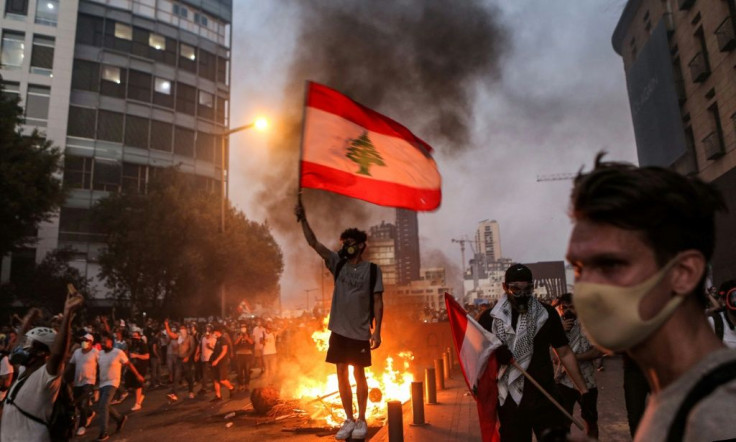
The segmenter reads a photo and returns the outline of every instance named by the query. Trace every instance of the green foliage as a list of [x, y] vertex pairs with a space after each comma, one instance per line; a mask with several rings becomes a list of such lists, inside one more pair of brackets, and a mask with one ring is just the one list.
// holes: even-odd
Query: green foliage
[[88, 278], [83, 277], [79, 271], [69, 264], [76, 252], [69, 248], [61, 248], [48, 253], [43, 260], [29, 271], [18, 276], [16, 280], [0, 287], [0, 295], [3, 299], [20, 301], [24, 304], [46, 309], [51, 314], [62, 313], [67, 293], [67, 284], [72, 282], [79, 293], [90, 299], [93, 295]]
[[99, 258], [103, 275], [118, 300], [131, 307], [158, 315], [206, 315], [220, 313], [220, 303], [218, 291], [221, 282], [225, 283], [228, 295], [228, 309], [234, 307], [245, 297], [252, 301], [271, 302], [278, 297], [278, 282], [283, 269], [282, 254], [267, 225], [250, 221], [240, 212], [228, 206], [225, 213], [226, 229], [224, 234], [220, 233], [220, 200], [218, 196], [194, 188], [188, 176], [172, 168], [159, 171], [149, 186], [147, 195], [124, 193], [111, 195], [98, 203], [93, 212], [94, 221], [106, 236], [106, 248]]
[[20, 135], [19, 126], [22, 122], [22, 110], [18, 105], [18, 100], [3, 95], [0, 80], [0, 257], [19, 247], [27, 245], [34, 240], [39, 223], [48, 219], [64, 200], [65, 196], [60, 179], [54, 175], [60, 171], [60, 152], [52, 146], [52, 142], [44, 139], [38, 131], [34, 130], [30, 136]]
[[381, 166], [386, 166], [382, 158], [371, 142], [365, 130], [358, 138], [351, 139], [347, 151], [347, 158], [359, 165], [359, 170], [355, 173], [371, 176], [369, 169], [372, 163]]

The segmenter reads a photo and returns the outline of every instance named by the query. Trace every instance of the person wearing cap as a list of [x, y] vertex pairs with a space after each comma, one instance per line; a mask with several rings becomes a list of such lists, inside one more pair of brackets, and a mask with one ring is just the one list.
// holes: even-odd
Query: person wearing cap
[[176, 341], [176, 355], [173, 380], [171, 386], [170, 393], [166, 396], [172, 401], [176, 401], [179, 399], [176, 393], [179, 382], [183, 374], [188, 386], [188, 393], [190, 400], [195, 397], [193, 389], [194, 382], [193, 375], [193, 367], [195, 348], [195, 342], [188, 329], [185, 323], [180, 324], [178, 328], [176, 326], [177, 333], [170, 328], [168, 318], [164, 322], [167, 335], [171, 338], [172, 345]]
[[498, 382], [498, 415], [500, 437], [503, 442], [532, 441], [532, 431], [539, 440], [544, 432], [551, 429], [563, 429], [569, 427], [569, 422], [549, 399], [530, 382], [526, 381], [520, 370], [510, 363], [512, 358], [553, 397], [559, 402], [560, 396], [557, 390], [554, 375], [554, 369], [550, 353], [552, 348], [572, 381], [582, 395], [588, 391], [574, 354], [570, 348], [559, 316], [553, 307], [541, 303], [533, 294], [534, 284], [531, 269], [521, 264], [514, 264], [507, 269], [502, 286], [504, 293], [496, 305], [479, 316], [478, 321], [483, 327], [495, 335], [503, 344], [495, 353], [500, 364]]
[[579, 173], [574, 182], [570, 200], [570, 213], [573, 225], [566, 256], [575, 273], [573, 302], [579, 319], [591, 342], [606, 352], [626, 352], [641, 368], [651, 386], [651, 393], [634, 438], [635, 442], [681, 441], [685, 442], [731, 440], [736, 439], [736, 350], [728, 349], [714, 333], [707, 320], [705, 310], [709, 303], [705, 290], [709, 264], [716, 246], [716, 213], [725, 209], [724, 197], [715, 185], [660, 167], [638, 167], [627, 163], [603, 161], [600, 153], [591, 171]]
[[147, 344], [143, 339], [142, 329], [136, 327], [132, 329], [131, 336], [131, 341], [129, 353], [129, 357], [132, 363], [135, 367], [138, 375], [134, 374], [132, 370], [128, 370], [125, 375], [125, 384], [126, 388], [134, 390], [135, 398], [135, 403], [130, 411], [139, 411], [142, 407], [142, 403], [145, 397], [143, 394], [143, 382], [138, 379], [145, 378], [150, 357]]
[[36, 327], [31, 329], [33, 322], [40, 317], [40, 311], [33, 308], [25, 318], [17, 335], [25, 335], [25, 341], [21, 347], [16, 347], [13, 352], [13, 362], [22, 365], [23, 370], [10, 388], [5, 403], [0, 430], [0, 440], [10, 442], [19, 441], [42, 442], [51, 441], [51, 436], [47, 425], [52, 413], [54, 403], [61, 387], [61, 378], [70, 346], [72, 320], [75, 313], [82, 305], [84, 300], [80, 294], [72, 293], [66, 299], [58, 333], [52, 329], [45, 327]]
[[217, 402], [222, 401], [221, 384], [228, 388], [231, 399], [235, 389], [230, 382], [228, 377], [230, 366], [230, 349], [224, 334], [222, 325], [218, 324], [214, 326], [213, 331], [216, 341], [211, 358], [211, 364], [215, 396], [210, 402]]
[[74, 371], [73, 392], [74, 401], [80, 415], [79, 426], [77, 432], [78, 437], [84, 435], [95, 414], [92, 408], [92, 400], [94, 393], [98, 368], [99, 354], [98, 350], [93, 347], [94, 337], [91, 333], [87, 333], [81, 337], [81, 347], [76, 349], [73, 353], [69, 362]]
[[733, 349], [736, 348], [736, 280], [732, 279], [724, 282], [719, 286], [717, 293], [718, 300], [722, 307], [712, 313], [708, 318], [710, 324], [716, 334], [723, 342], [728, 347]]

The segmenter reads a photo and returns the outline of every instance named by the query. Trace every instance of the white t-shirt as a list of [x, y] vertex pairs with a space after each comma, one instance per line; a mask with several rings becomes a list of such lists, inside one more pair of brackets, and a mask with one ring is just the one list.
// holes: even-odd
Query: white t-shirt
[[99, 352], [100, 387], [109, 386], [119, 387], [120, 383], [122, 366], [129, 362], [127, 355], [121, 350], [113, 347], [109, 352], [103, 351]]
[[275, 335], [271, 332], [266, 331], [264, 335], [264, 343], [263, 354], [266, 355], [276, 354], [276, 342]]
[[201, 340], [201, 360], [204, 362], [209, 362], [213, 352], [217, 340], [213, 333], [208, 336], [203, 336]]
[[[5, 356], [0, 359], [0, 376], [13, 375], [14, 371], [12, 364], [10, 364], [8, 356]], [[4, 399], [8, 391], [2, 391], [0, 394], [0, 401], [4, 400]]]
[[89, 351], [85, 353], [79, 348], [75, 350], [70, 359], [70, 364], [75, 364], [74, 387], [80, 387], [86, 385], [94, 385], [96, 382], [97, 366], [99, 358], [99, 351], [93, 348]]
[[265, 327], [261, 326], [256, 326], [253, 330], [252, 334], [254, 341], [256, 350], [257, 349], [262, 349], [264, 344], [263, 340], [266, 332]]
[[45, 421], [50, 419], [55, 401], [61, 385], [61, 376], [48, 374], [45, 364], [33, 372], [19, 389], [15, 391], [18, 386], [18, 380], [11, 386], [9, 393], [14, 399], [14, 405], [6, 404], [3, 409], [2, 424], [0, 428], [0, 441], [5, 442], [42, 442], [51, 441], [47, 426], [32, 420], [22, 414], [17, 407], [29, 414]]

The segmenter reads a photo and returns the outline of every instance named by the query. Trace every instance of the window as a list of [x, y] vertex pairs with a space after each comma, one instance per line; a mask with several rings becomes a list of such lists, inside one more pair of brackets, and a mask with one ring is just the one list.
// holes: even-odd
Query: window
[[201, 132], [197, 132], [196, 143], [196, 155], [197, 159], [212, 163], [214, 156], [214, 143], [215, 139], [213, 135], [207, 133]]
[[217, 81], [223, 83], [227, 83], [228, 61], [228, 59], [223, 57], [217, 57]]
[[217, 97], [216, 102], [216, 116], [215, 120], [220, 123], [225, 123], [227, 117], [226, 113], [227, 105], [227, 99], [221, 97]]
[[167, 107], [169, 108], [173, 108], [174, 101], [174, 97], [173, 82], [169, 80], [157, 77], [154, 80], [154, 95], [153, 100], [154, 104]]
[[151, 120], [151, 138], [150, 147], [153, 149], [171, 152], [173, 124], [155, 120]]
[[68, 117], [68, 126], [67, 133], [69, 136], [73, 136], [92, 139], [95, 137], [95, 119], [96, 115], [94, 109], [84, 108], [74, 106], [70, 106]]
[[143, 101], [149, 103], [151, 102], [151, 86], [152, 76], [148, 73], [132, 70], [130, 70], [128, 74], [128, 92], [127, 97], [134, 100]]
[[176, 111], [185, 113], [191, 115], [195, 115], [196, 93], [196, 88], [182, 83], [177, 83], [176, 100]]
[[197, 112], [199, 117], [208, 119], [212, 120], [214, 117], [214, 96], [211, 94], [203, 91], [199, 91], [198, 108]]
[[199, 66], [199, 75], [207, 79], [214, 81], [216, 77], [217, 64], [217, 60], [216, 56], [209, 52], [200, 49], [199, 54], [199, 58], [198, 62]]
[[180, 44], [179, 59], [179, 67], [185, 70], [192, 72], [196, 72], [196, 51], [194, 47], [184, 44]]
[[149, 31], [134, 26], [133, 30], [131, 48], [131, 53], [143, 57], [149, 57], [149, 52], [150, 48], [149, 44], [150, 36], [151, 35]]
[[146, 188], [147, 166], [129, 163], [123, 163], [122, 172], [122, 186], [124, 192], [135, 193], [144, 193]]
[[97, 138], [101, 140], [116, 142], [123, 142], [123, 114], [115, 112], [103, 110], [100, 110], [98, 114], [97, 129]]
[[156, 50], [163, 51], [166, 49], [166, 38], [160, 34], [150, 33], [149, 37], [148, 45]]
[[93, 171], [93, 189], [102, 191], [115, 192], [119, 191], [121, 180], [121, 168], [118, 162], [114, 161], [95, 159]]
[[79, 43], [100, 47], [103, 45], [104, 29], [104, 20], [101, 18], [83, 14], [79, 14], [77, 21], [76, 42]]
[[202, 14], [196, 13], [194, 15], [194, 21], [202, 26], [206, 27], [208, 24], [208, 20], [206, 16]]
[[125, 145], [139, 148], [148, 149], [149, 145], [149, 119], [130, 115], [126, 115], [125, 122], [125, 138], [124, 143]]
[[122, 68], [106, 65], [102, 65], [102, 70], [100, 88], [100, 94], [121, 98], [125, 98], [126, 82], [126, 70]]
[[11, 15], [21, 16], [25, 17], [27, 15], [28, 7], [28, 0], [6, 0], [6, 6], [5, 10], [6, 16], [13, 16]]
[[155, 77], [155, 92], [167, 95], [172, 95], [171, 85], [171, 81], [161, 78]]
[[25, 45], [24, 41], [25, 35], [19, 32], [7, 31], [7, 30], [3, 32], [2, 41], [2, 51], [0, 55], [0, 65], [4, 68], [19, 68], [23, 65]]
[[73, 67], [72, 84], [72, 89], [84, 90], [88, 90], [96, 92], [99, 91], [100, 75], [100, 65], [97, 63], [79, 59], [75, 59]]
[[90, 236], [91, 226], [89, 209], [63, 207], [60, 209], [59, 232], [59, 241], [87, 241]]
[[195, 131], [190, 130], [176, 125], [175, 129], [174, 148], [174, 152], [179, 155], [185, 156], [190, 158], [194, 158], [194, 139]]
[[7, 98], [12, 101], [16, 101], [16, 102], [20, 100], [20, 83], [16, 82], [3, 82], [3, 95]]
[[188, 12], [187, 8], [177, 4], [173, 4], [173, 10], [174, 14], [184, 18], [188, 18]]
[[92, 158], [88, 158], [69, 155], [66, 155], [64, 159], [64, 174], [63, 178], [64, 186], [68, 188], [83, 189], [91, 189], [92, 165], [93, 162]]
[[37, 0], [36, 10], [35, 23], [38, 24], [56, 27], [58, 19], [59, 0]]
[[28, 124], [40, 126], [46, 126], [48, 117], [50, 94], [50, 88], [45, 86], [33, 85], [29, 84], [27, 94], [25, 106], [26, 123]]
[[52, 72], [55, 40], [54, 38], [40, 35], [34, 35], [31, 58], [31, 67], [30, 69], [32, 73], [40, 74], [50, 76]]
[[116, 22], [114, 26], [114, 33], [115, 37], [120, 39], [127, 40], [132, 40], [133, 36], [133, 30], [131, 26]]

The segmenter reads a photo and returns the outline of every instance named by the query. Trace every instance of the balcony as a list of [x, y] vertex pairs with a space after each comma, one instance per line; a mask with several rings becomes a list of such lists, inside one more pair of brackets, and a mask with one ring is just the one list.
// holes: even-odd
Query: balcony
[[717, 39], [719, 50], [722, 52], [727, 52], [736, 47], [736, 33], [734, 27], [734, 20], [729, 16], [722, 22], [716, 30], [715, 33]]
[[693, 82], [697, 83], [701, 83], [705, 81], [710, 74], [709, 66], [705, 54], [701, 51], [696, 54], [688, 64]]
[[719, 158], [724, 155], [724, 148], [722, 139], [718, 131], [715, 130], [710, 133], [704, 138], [702, 140], [705, 155], [708, 160], [714, 160]]
[[695, 2], [695, 0], [678, 0], [678, 6], [680, 10], [687, 10], [691, 8]]

